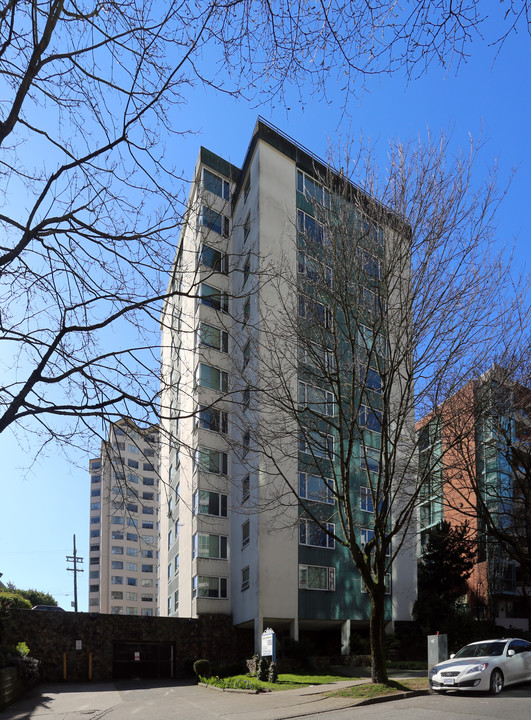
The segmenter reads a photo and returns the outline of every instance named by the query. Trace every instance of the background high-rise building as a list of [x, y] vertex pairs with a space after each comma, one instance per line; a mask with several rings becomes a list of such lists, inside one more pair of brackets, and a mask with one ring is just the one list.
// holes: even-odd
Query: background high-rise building
[[[316, 219], [311, 202], [323, 202], [327, 192], [319, 180], [329, 174], [327, 165], [264, 121], [258, 121], [241, 169], [201, 147], [169, 287], [179, 293], [167, 301], [162, 315], [162, 417], [161, 476], [165, 484], [162, 496], [160, 596], [161, 614], [195, 616], [205, 613], [232, 614], [235, 625], [253, 632], [256, 647], [266, 626], [295, 638], [324, 631], [330, 652], [347, 652], [351, 628], [368, 624], [370, 599], [345, 547], [317, 527], [306, 513], [303, 517], [294, 492], [288, 492], [282, 477], [291, 477], [301, 499], [311, 503], [320, 519], [335, 512], [335, 502], [321, 477], [310, 470], [312, 457], [329, 455], [334, 436], [316, 432], [326, 445], [307, 447], [311, 440], [299, 440], [290, 415], [272, 412], [257, 390], [274, 384], [274, 365], [282, 357], [295, 370], [288, 372], [291, 396], [324, 417], [334, 412], [325, 390], [308, 385], [296, 338], [271, 331], [270, 317], [284, 313], [287, 323], [298, 316], [310, 327], [329, 329], [334, 320], [324, 306], [296, 292], [291, 314], [282, 304], [295, 287], [319, 273], [328, 284], [335, 270], [300, 252], [297, 239], [304, 235], [322, 245], [325, 229]], [[412, 541], [395, 558], [389, 580], [386, 611], [389, 621], [409, 619], [416, 590], [416, 550]], [[369, 472], [371, 450], [362, 447], [363, 463], [356, 470], [356, 512], [360, 519], [361, 543], [369, 541], [372, 500], [361, 478]], [[273, 460], [263, 444], [273, 421], [281, 429], [278, 444], [285, 426], [286, 454], [272, 450]], [[364, 406], [367, 416], [362, 440], [378, 434], [378, 413]], [[358, 252], [357, 261], [378, 280], [379, 259]], [[383, 251], [387, 229], [366, 223], [367, 231]], [[378, 394], [377, 374], [368, 370], [373, 386], [361, 389]], [[370, 303], [375, 294], [366, 289], [364, 297]]]
[[159, 496], [159, 426], [142, 429], [129, 419], [125, 418], [110, 426], [108, 441], [102, 442], [100, 457], [90, 460], [90, 540], [89, 579], [89, 612], [152, 616], [157, 615]]

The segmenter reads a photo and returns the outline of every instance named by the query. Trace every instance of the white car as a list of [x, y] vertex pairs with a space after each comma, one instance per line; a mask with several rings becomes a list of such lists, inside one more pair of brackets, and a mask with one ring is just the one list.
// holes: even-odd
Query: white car
[[531, 643], [522, 639], [510, 638], [474, 642], [464, 647], [448, 660], [436, 664], [429, 672], [430, 689], [440, 692], [451, 690], [472, 691], [470, 690], [488, 691], [493, 694], [499, 694], [505, 685], [531, 680]]

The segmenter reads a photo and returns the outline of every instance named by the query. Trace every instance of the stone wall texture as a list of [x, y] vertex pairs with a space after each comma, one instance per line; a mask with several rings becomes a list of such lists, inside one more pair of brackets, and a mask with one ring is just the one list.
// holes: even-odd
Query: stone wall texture
[[174, 677], [179, 678], [189, 674], [193, 661], [204, 657], [213, 664], [223, 665], [238, 661], [238, 638], [229, 615], [207, 615], [196, 618], [168, 618], [22, 610], [11, 610], [1, 626], [1, 641], [6, 644], [16, 644], [21, 641], [26, 642], [32, 655], [40, 661], [41, 680], [94, 681], [112, 680], [113, 674], [113, 647], [119, 643], [172, 643], [174, 650]]

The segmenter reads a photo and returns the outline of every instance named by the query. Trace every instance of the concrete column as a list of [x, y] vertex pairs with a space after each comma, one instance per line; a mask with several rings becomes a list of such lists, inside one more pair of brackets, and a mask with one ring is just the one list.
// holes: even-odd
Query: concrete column
[[264, 628], [263, 625], [263, 616], [260, 615], [254, 619], [254, 652], [260, 654], [261, 652], [261, 636]]
[[290, 622], [290, 636], [293, 640], [298, 641], [299, 639], [299, 630], [298, 621], [299, 620], [295, 619]]
[[351, 622], [349, 618], [342, 623], [341, 628], [341, 655], [345, 656], [350, 654], [350, 642]]

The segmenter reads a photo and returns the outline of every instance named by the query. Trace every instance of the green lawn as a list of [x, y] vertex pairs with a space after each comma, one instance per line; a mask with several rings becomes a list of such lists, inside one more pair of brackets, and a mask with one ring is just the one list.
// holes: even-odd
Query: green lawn
[[328, 675], [302, 674], [279, 674], [278, 683], [272, 683], [260, 681], [249, 675], [242, 674], [220, 679], [214, 678], [210, 678], [204, 681], [219, 687], [230, 688], [269, 689], [275, 691], [285, 690], [327, 684], [350, 679], [344, 676]]
[[405, 691], [424, 690], [429, 688], [428, 677], [424, 678], [415, 678], [398, 681], [389, 680], [387, 684], [366, 683], [359, 685], [352, 686], [327, 693], [328, 697], [363, 698], [372, 698], [378, 696], [385, 695], [400, 691]]

